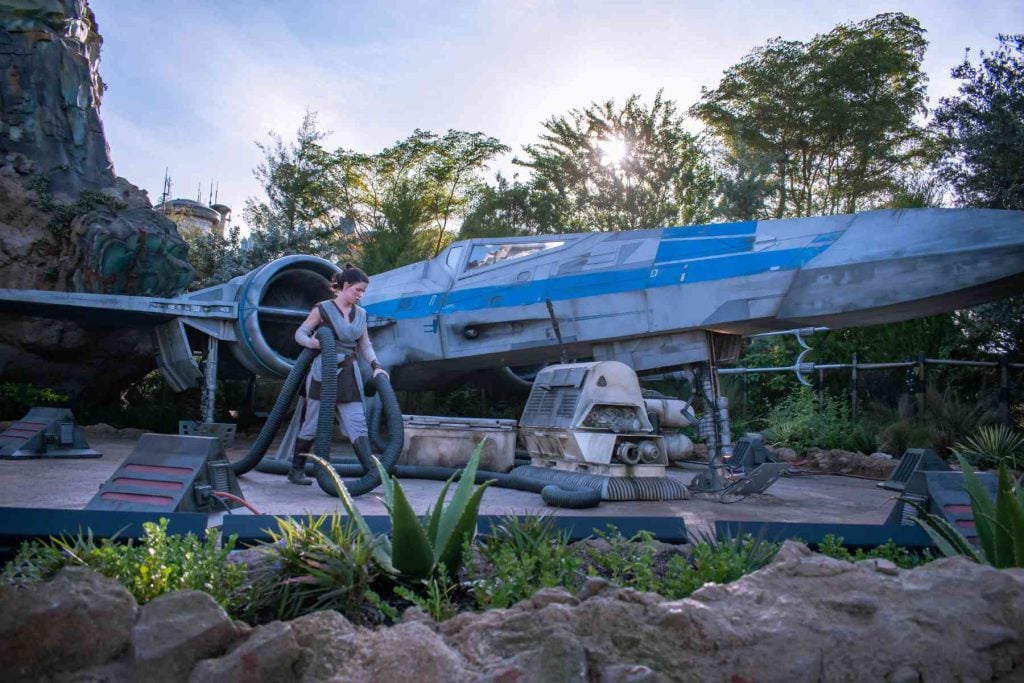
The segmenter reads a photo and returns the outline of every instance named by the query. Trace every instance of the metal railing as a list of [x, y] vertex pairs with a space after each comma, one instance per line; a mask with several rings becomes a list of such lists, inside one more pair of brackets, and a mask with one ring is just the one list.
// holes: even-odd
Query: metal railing
[[855, 352], [850, 363], [826, 363], [822, 364], [798, 362], [790, 366], [750, 368], [746, 367], [728, 368], [718, 368], [718, 375], [746, 375], [762, 373], [787, 372], [794, 372], [801, 383], [809, 384], [803, 376], [817, 371], [819, 379], [818, 385], [819, 397], [823, 391], [824, 371], [849, 369], [851, 374], [850, 383], [851, 417], [854, 422], [857, 417], [858, 379], [858, 371], [890, 369], [914, 369], [919, 388], [911, 394], [924, 393], [927, 386], [927, 366], [932, 365], [999, 368], [999, 394], [1000, 416], [1004, 422], [1009, 420], [1009, 369], [1017, 370], [1024, 369], [1024, 363], [1010, 362], [1006, 356], [1001, 356], [998, 360], [988, 361], [975, 361], [928, 358], [921, 354], [914, 360], [878, 363], [859, 363]]

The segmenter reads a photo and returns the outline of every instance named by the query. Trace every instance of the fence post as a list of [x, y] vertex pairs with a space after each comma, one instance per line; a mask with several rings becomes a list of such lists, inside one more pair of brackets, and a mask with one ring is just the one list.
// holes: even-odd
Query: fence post
[[857, 354], [855, 351], [852, 355], [851, 372], [851, 383], [850, 387], [851, 399], [851, 422], [855, 424], [857, 420], [858, 381], [857, 374]]
[[1000, 380], [998, 397], [1000, 421], [1007, 426], [1012, 426], [1010, 420], [1009, 401], [1010, 397], [1008, 373], [1008, 365], [1009, 359], [1008, 354], [1002, 354], [999, 359]]
[[818, 391], [817, 389], [819, 409], [824, 408], [824, 369], [820, 368], [818, 370]]
[[918, 402], [919, 403], [918, 410], [919, 414], [924, 415], [927, 409], [927, 381], [925, 355], [922, 351], [918, 355], [917, 364], [918, 386], [919, 397]]

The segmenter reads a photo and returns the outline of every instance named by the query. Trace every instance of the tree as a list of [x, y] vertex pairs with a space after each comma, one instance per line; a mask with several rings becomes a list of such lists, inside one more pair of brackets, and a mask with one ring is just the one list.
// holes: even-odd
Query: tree
[[941, 170], [943, 177], [950, 183], [961, 205], [1005, 209], [1024, 209], [1024, 77], [1024, 35], [998, 35], [1000, 47], [991, 55], [980, 51], [980, 65], [971, 64], [969, 49], [963, 62], [952, 70], [952, 76], [961, 80], [959, 96], [941, 99], [934, 118], [934, 127], [940, 133], [944, 152]]
[[620, 110], [612, 100], [546, 120], [540, 143], [524, 146], [526, 160], [517, 159], [516, 163], [532, 170], [531, 193], [538, 206], [550, 207], [537, 230], [544, 232], [627, 230], [707, 221], [711, 216], [714, 185], [713, 173], [704, 153], [693, 136], [685, 131], [673, 101], [664, 99], [660, 91], [649, 109], [642, 104], [639, 95], [632, 95]]
[[[970, 63], [969, 50], [963, 62], [952, 70], [952, 75], [961, 80], [958, 96], [941, 99], [933, 124], [939, 133], [944, 155], [939, 173], [953, 188], [961, 205], [996, 209], [1024, 209], [1024, 63], [1024, 35], [998, 35], [1000, 47], [992, 54], [980, 53], [980, 65]], [[1021, 354], [1024, 335], [1024, 297], [1016, 296], [956, 313], [956, 320], [973, 347], [992, 353]]]
[[504, 237], [536, 234], [541, 231], [541, 226], [550, 226], [553, 222], [550, 205], [544, 201], [544, 196], [532, 192], [529, 184], [520, 182], [516, 176], [511, 183], [499, 173], [496, 177], [496, 186], [484, 185], [478, 190], [472, 199], [459, 231], [459, 240], [480, 237]]
[[715, 213], [728, 221], [743, 221], [756, 219], [765, 214], [765, 208], [770, 198], [777, 190], [779, 183], [771, 174], [772, 163], [768, 158], [750, 149], [741, 141], [736, 144], [734, 150], [725, 152], [723, 162], [725, 169], [720, 175], [718, 182], [719, 188], [719, 198]]
[[214, 231], [206, 232], [182, 230], [181, 235], [188, 246], [189, 260], [196, 272], [196, 277], [189, 286], [189, 291], [195, 291], [226, 282], [232, 278], [247, 272], [257, 265], [252, 262], [247, 251], [243, 250], [241, 246], [240, 228], [234, 225], [226, 237]]
[[[747, 168], [771, 167], [771, 177], [760, 181], [772, 190], [757, 217], [789, 217], [852, 212], [882, 204], [897, 185], [903, 168], [924, 161], [924, 131], [913, 122], [916, 115], [924, 112], [926, 78], [920, 68], [926, 44], [919, 22], [901, 13], [888, 13], [857, 23], [841, 24], [827, 34], [816, 36], [808, 43], [777, 38], [756, 49], [728, 70], [716, 90], [702, 89], [701, 101], [689, 110], [721, 138], [732, 157], [743, 162]], [[734, 176], [742, 180], [744, 165], [735, 166]]]
[[320, 143], [329, 133], [318, 130], [316, 113], [307, 111], [292, 143], [287, 144], [271, 130], [269, 143], [256, 143], [264, 155], [264, 160], [253, 172], [262, 185], [267, 201], [248, 198], [243, 214], [250, 231], [248, 243], [252, 261], [259, 264], [289, 253], [299, 252], [333, 258], [349, 252], [345, 233], [350, 223], [342, 207], [343, 189], [349, 181], [336, 155], [324, 149]]
[[453, 223], [464, 215], [472, 198], [483, 185], [480, 175], [489, 160], [509, 149], [497, 140], [482, 134], [450, 130], [443, 136], [417, 129], [411, 136], [374, 155], [339, 150], [337, 157], [347, 181], [343, 188], [341, 204], [346, 215], [351, 216], [360, 244], [362, 265], [373, 273], [436, 255], [451, 241]]

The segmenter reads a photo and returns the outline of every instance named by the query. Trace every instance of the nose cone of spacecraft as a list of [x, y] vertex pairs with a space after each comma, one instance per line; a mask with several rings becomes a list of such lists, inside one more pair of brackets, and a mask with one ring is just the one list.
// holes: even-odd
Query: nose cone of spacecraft
[[797, 274], [776, 316], [800, 325], [811, 324], [838, 327], [886, 323], [963, 308], [1019, 292], [1024, 284], [1024, 211], [977, 209], [934, 209], [910, 211], [891, 210], [852, 215], [850, 224], [833, 245], [805, 264]]

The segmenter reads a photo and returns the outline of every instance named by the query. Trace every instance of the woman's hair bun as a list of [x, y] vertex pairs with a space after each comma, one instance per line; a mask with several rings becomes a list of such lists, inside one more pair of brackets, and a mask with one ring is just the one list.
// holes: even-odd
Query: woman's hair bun
[[359, 268], [351, 264], [346, 262], [341, 270], [333, 274], [331, 278], [332, 288], [337, 289], [341, 289], [346, 284], [365, 283], [369, 283], [369, 278], [365, 272]]

